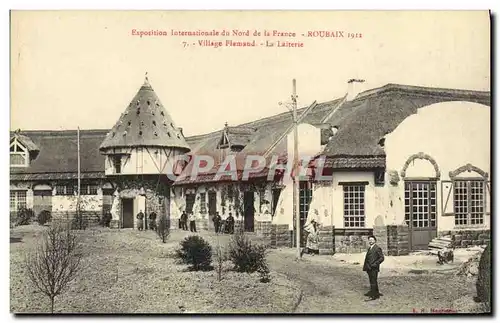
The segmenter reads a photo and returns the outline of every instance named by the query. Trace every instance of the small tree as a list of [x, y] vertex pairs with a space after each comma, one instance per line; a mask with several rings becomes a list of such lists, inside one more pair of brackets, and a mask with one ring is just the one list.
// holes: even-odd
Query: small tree
[[216, 233], [217, 244], [216, 248], [217, 260], [217, 273], [218, 281], [222, 281], [222, 275], [224, 262], [227, 260], [227, 256], [225, 251], [222, 247], [220, 243], [220, 240], [219, 233]]
[[54, 313], [54, 306], [55, 298], [66, 291], [70, 282], [76, 278], [81, 268], [81, 263], [82, 255], [79, 249], [80, 244], [77, 236], [68, 229], [58, 225], [52, 225], [47, 231], [43, 233], [41, 240], [33, 252], [27, 255], [25, 259], [25, 267], [28, 277], [35, 289], [46, 295], [50, 299], [51, 313]]
[[162, 215], [159, 220], [158, 224], [156, 228], [156, 232], [158, 236], [162, 241], [164, 243], [166, 243], [166, 241], [170, 235], [170, 222], [165, 215]]

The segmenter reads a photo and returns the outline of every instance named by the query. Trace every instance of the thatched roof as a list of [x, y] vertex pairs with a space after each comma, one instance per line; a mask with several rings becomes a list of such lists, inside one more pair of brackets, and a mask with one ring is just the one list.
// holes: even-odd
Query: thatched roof
[[146, 80], [128, 106], [115, 125], [108, 134], [99, 148], [103, 151], [110, 148], [131, 147], [160, 147], [179, 148], [187, 152], [190, 148], [185, 139], [180, 128], [176, 127], [171, 117], [160, 101], [146, 77]]
[[363, 156], [367, 157], [374, 156], [385, 156], [385, 150], [377, 144], [385, 135], [394, 131], [401, 122], [411, 115], [417, 113], [419, 108], [441, 102], [465, 100], [489, 105], [489, 92], [443, 89], [389, 84], [383, 87], [364, 92], [350, 104], [357, 104], [357, 108], [343, 118], [338, 131], [327, 144], [322, 154], [328, 157]]
[[[11, 180], [64, 179], [76, 178], [78, 170], [77, 165], [77, 130], [65, 130], [63, 131], [23, 131], [19, 134], [30, 139], [39, 149], [38, 156], [30, 162], [29, 167], [14, 167], [10, 168], [11, 176]], [[103, 140], [108, 130], [80, 130], [80, 152], [82, 177], [100, 178], [104, 178], [104, 173], [105, 157], [99, 151], [99, 145]]]

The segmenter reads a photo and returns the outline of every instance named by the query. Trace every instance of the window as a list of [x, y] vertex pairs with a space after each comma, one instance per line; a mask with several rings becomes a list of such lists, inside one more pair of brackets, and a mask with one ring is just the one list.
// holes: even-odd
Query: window
[[352, 184], [352, 185], [343, 185], [344, 199], [344, 227], [365, 227], [365, 185]]
[[10, 191], [10, 211], [16, 211], [22, 208], [26, 208], [27, 207], [26, 198], [26, 191]]
[[200, 193], [200, 212], [201, 214], [205, 214], [207, 213], [206, 204], [206, 193]]
[[81, 195], [97, 195], [98, 186], [94, 184], [84, 184], [86, 185], [81, 185]]
[[120, 174], [121, 172], [121, 156], [112, 156], [112, 160], [115, 174]]
[[478, 180], [459, 180], [454, 182], [454, 203], [455, 225], [482, 225], [484, 222], [484, 200], [485, 190], [484, 181]]
[[15, 139], [11, 142], [10, 149], [10, 166], [13, 167], [26, 167], [28, 166], [29, 156], [28, 150], [24, 147]]
[[73, 185], [56, 185], [56, 195], [74, 195], [75, 189]]

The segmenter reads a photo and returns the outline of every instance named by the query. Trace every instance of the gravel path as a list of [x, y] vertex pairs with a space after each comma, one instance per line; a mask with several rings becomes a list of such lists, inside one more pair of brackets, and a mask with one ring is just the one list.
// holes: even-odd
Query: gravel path
[[294, 312], [301, 313], [411, 313], [415, 310], [428, 312], [432, 310], [443, 311], [461, 311], [452, 305], [454, 300], [472, 294], [474, 290], [474, 282], [465, 280], [452, 274], [397, 275], [395, 276], [383, 275], [379, 279], [379, 287], [384, 296], [375, 301], [365, 302], [366, 297], [362, 295], [369, 290], [369, 285], [366, 273], [362, 272], [361, 265], [347, 265], [340, 263], [336, 266], [326, 265], [310, 260], [310, 256], [305, 256], [299, 263], [289, 254], [274, 252], [268, 257], [272, 268], [300, 285], [303, 293], [301, 301]]

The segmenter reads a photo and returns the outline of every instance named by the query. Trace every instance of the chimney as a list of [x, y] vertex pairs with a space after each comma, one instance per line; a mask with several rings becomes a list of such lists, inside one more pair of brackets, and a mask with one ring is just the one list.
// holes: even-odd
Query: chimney
[[365, 81], [366, 80], [358, 79], [350, 79], [348, 82], [347, 101], [351, 101], [355, 99], [360, 92], [362, 92], [362, 85]]

